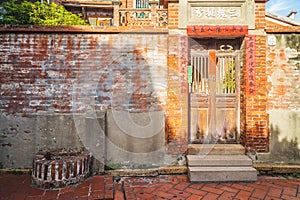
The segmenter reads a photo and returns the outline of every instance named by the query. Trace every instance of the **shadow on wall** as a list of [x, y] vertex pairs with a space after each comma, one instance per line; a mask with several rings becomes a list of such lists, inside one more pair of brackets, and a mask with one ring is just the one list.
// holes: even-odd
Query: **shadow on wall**
[[290, 139], [289, 140], [287, 136], [282, 139], [282, 134], [280, 128], [276, 125], [271, 125], [270, 132], [271, 139], [270, 140], [270, 153], [266, 154], [259, 154], [258, 157], [258, 162], [271, 163], [293, 164], [300, 164], [300, 151], [299, 147], [300, 145], [297, 137], [295, 137]]

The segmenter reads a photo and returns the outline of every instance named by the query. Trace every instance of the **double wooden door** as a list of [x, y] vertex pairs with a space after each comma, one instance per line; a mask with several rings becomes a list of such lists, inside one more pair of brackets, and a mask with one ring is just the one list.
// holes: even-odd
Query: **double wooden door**
[[197, 45], [201, 48], [190, 48], [190, 63], [193, 69], [192, 78], [192, 82], [189, 89], [190, 101], [190, 124], [190, 143], [237, 143], [239, 138], [240, 94], [240, 78], [239, 50], [235, 47], [237, 46], [220, 42], [219, 45], [214, 45], [215, 48], [205, 48], [201, 45]]

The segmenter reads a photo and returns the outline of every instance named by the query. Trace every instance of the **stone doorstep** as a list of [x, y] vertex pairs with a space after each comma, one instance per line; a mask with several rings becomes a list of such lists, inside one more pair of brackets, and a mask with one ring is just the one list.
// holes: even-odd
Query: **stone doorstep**
[[188, 149], [188, 154], [191, 155], [200, 155], [198, 154], [205, 155], [245, 155], [245, 149], [242, 145], [238, 144], [189, 144]]
[[247, 166], [252, 167], [252, 161], [248, 156], [244, 155], [207, 155], [203, 156], [199, 155], [187, 155], [187, 158], [188, 166], [193, 167], [197, 167], [195, 166], [201, 167], [199, 166], [205, 167], [205, 166], [209, 167], [209, 166], [213, 167], [220, 166]]
[[[125, 170], [127, 169], [119, 170], [111, 170], [105, 171], [105, 174], [109, 175], [128, 176], [135, 176], [138, 174], [145, 176], [150, 176], [151, 173], [153, 175], [151, 176], [164, 175], [186, 174], [187, 174], [187, 166], [165, 166], [161, 167], [149, 170], [150, 169], [141, 169], [137, 170], [140, 171], [134, 175], [133, 172], [136, 170]], [[300, 173], [300, 165], [294, 165], [296, 164], [291, 165], [285, 164], [253, 164], [253, 167], [259, 171], [263, 171], [265, 172], [281, 174], [290, 173]], [[26, 174], [31, 173], [31, 169], [0, 169], [0, 174], [7, 173]], [[122, 175], [118, 172], [122, 171]]]
[[216, 182], [233, 181], [257, 181], [257, 170], [251, 167], [189, 167], [188, 170], [189, 180], [192, 182], [213, 182], [218, 181]]

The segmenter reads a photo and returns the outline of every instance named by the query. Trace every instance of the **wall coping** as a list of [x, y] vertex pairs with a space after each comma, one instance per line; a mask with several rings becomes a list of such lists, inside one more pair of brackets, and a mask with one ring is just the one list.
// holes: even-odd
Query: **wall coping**
[[121, 26], [117, 27], [117, 26], [104, 27], [96, 26], [97, 27], [89, 26], [38, 26], [22, 25], [16, 26], [18, 25], [2, 25], [4, 26], [0, 26], [0, 34], [3, 33], [11, 33], [15, 32], [30, 33], [89, 33], [93, 34], [98, 33], [108, 34], [129, 33], [140, 33], [145, 34], [149, 33], [149, 34], [153, 33], [160, 34], [166, 34], [170, 31], [166, 28], [162, 28], [151, 26], [145, 26], [143, 27], [139, 26], [133, 27]]
[[265, 30], [267, 34], [268, 33], [300, 33], [300, 26], [292, 26], [292, 27], [276, 28], [277, 29], [272, 28], [268, 28]]

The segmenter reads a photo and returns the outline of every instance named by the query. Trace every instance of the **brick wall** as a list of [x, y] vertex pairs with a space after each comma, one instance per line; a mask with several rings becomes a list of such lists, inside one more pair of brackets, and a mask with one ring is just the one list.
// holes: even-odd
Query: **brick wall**
[[[31, 158], [37, 150], [48, 148], [72, 148], [68, 141], [73, 141], [77, 148], [90, 139], [88, 134], [95, 134], [93, 129], [83, 121], [78, 124], [72, 120], [72, 113], [84, 117], [91, 111], [103, 111], [112, 109], [134, 113], [143, 113], [160, 111], [165, 112], [165, 136], [166, 152], [176, 157], [185, 152], [187, 148], [187, 108], [186, 55], [187, 38], [176, 35], [160, 34], [88, 34], [12, 33], [0, 34], [0, 94], [0, 136], [5, 139], [0, 140], [1, 162], [7, 167], [28, 167]], [[77, 133], [81, 127], [82, 122], [83, 127], [81, 135]], [[27, 146], [21, 150], [17, 147]], [[67, 141], [64, 137], [70, 137]], [[22, 159], [19, 155], [25, 155]]]
[[188, 41], [186, 36], [174, 35], [170, 35], [169, 40], [170, 47], [169, 45], [168, 64], [169, 68], [168, 79], [168, 101], [167, 105], [166, 126], [166, 144], [168, 154], [178, 155], [178, 152], [185, 153], [188, 144], [187, 140], [188, 135], [187, 131], [188, 119], [187, 115], [188, 107], [188, 102], [187, 98], [188, 93], [187, 82], [187, 45]]
[[177, 3], [169, 3], [168, 6], [168, 28], [171, 29], [177, 29], [178, 27], [178, 18], [179, 8], [179, 4]]
[[161, 110], [166, 103], [167, 57], [167, 35], [94, 35], [42, 34], [1, 34], [1, 56], [0, 60], [1, 66], [0, 83], [1, 101], [0, 108], [1, 112], [13, 114], [17, 113], [26, 114], [42, 111], [62, 113], [86, 111], [91, 106], [95, 109], [108, 109], [112, 107], [117, 109], [128, 110], [135, 112], [151, 110]]
[[269, 140], [268, 119], [268, 115], [266, 111], [267, 105], [267, 91], [266, 87], [267, 83], [266, 68], [266, 51], [265, 53], [266, 45], [266, 36], [264, 35], [265, 21], [265, 6], [264, 2], [257, 2], [255, 5], [255, 25], [256, 31], [252, 33], [250, 30], [249, 35], [255, 35], [256, 39], [255, 44], [256, 49], [255, 56], [256, 66], [255, 64], [256, 72], [255, 76], [256, 78], [255, 94], [251, 95], [248, 95], [247, 92], [249, 89], [247, 84], [245, 85], [242, 84], [247, 82], [249, 77], [247, 77], [246, 67], [243, 67], [242, 74], [242, 78], [241, 111], [242, 109], [241, 118], [241, 142], [248, 150], [250, 149], [255, 152], [265, 153], [269, 151]]
[[[267, 78], [267, 112], [269, 116], [270, 138], [270, 150], [269, 154], [262, 154], [258, 156], [258, 162], [279, 163], [300, 164], [300, 142], [299, 144], [300, 136], [300, 70], [299, 55], [295, 54], [300, 51], [300, 32], [292, 31], [294, 34], [286, 33], [272, 33], [271, 30], [267, 37], [276, 37], [276, 45], [271, 45], [267, 44], [266, 49], [266, 62], [267, 68], [266, 72]], [[285, 31], [290, 29], [285, 27]]]
[[300, 52], [300, 34], [269, 34], [269, 36], [275, 36], [277, 45], [275, 46], [267, 46], [266, 50], [267, 54], [267, 72], [268, 80], [267, 84], [268, 94], [268, 102], [267, 107], [268, 111], [275, 110], [299, 110], [300, 106], [300, 69], [299, 56], [291, 57], [290, 51]]

